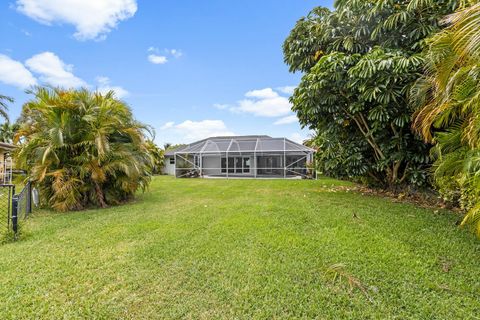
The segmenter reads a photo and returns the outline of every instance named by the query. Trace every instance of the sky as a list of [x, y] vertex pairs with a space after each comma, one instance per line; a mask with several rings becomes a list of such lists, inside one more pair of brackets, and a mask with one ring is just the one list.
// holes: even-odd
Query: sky
[[85, 87], [103, 92], [113, 89], [118, 97], [128, 103], [137, 119], [154, 127], [156, 132], [155, 140], [160, 146], [164, 143], [189, 143], [209, 136], [265, 134], [300, 141], [308, 137], [309, 131], [301, 128], [288, 100], [293, 90], [300, 80], [301, 74], [291, 74], [283, 61], [282, 43], [298, 20], [316, 6], [331, 7], [333, 0], [246, 0], [238, 1], [216, 0], [12, 0], [0, 1], [0, 93], [14, 98], [15, 102], [8, 107], [12, 121], [20, 115], [22, 104], [32, 97], [24, 92], [35, 85], [50, 85], [71, 88]]

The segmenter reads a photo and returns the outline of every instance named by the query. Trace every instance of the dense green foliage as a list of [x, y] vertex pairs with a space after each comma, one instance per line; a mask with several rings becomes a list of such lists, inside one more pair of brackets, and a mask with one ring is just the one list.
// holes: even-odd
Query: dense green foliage
[[456, 201], [468, 212], [462, 224], [472, 224], [480, 237], [480, 3], [466, 8], [447, 18], [448, 28], [437, 34], [431, 38], [426, 53], [426, 72], [413, 89], [411, 99], [412, 104], [419, 107], [414, 124], [415, 129], [423, 136], [426, 141], [436, 143], [431, 153], [435, 156], [434, 175], [436, 184], [443, 196], [449, 200]]
[[[311, 180], [255, 180], [177, 179], [158, 175], [153, 178], [149, 191], [139, 196], [136, 202], [113, 208], [60, 215], [49, 212], [38, 212], [26, 223], [23, 241], [0, 246], [0, 313], [3, 319], [360, 319], [470, 319], [479, 313], [480, 244], [469, 232], [459, 232], [455, 225], [458, 216], [447, 211], [436, 213], [407, 204], [393, 203], [386, 199], [337, 190], [335, 186], [349, 184], [329, 179]], [[366, 295], [356, 286], [351, 288], [346, 279], [333, 280], [329, 271], [334, 264], [345, 264], [344, 271], [365, 287]]]
[[378, 1], [337, 0], [334, 11], [324, 8], [316, 8], [306, 17], [299, 20], [284, 44], [285, 61], [292, 72], [300, 71], [305, 74], [290, 100], [302, 125], [307, 126], [317, 132], [316, 145], [322, 151], [318, 153], [320, 168], [323, 172], [330, 175], [364, 179], [364, 181], [388, 186], [407, 185], [421, 186], [427, 182], [429, 160], [428, 153], [429, 147], [413, 134], [410, 129], [413, 110], [408, 104], [408, 92], [422, 70], [424, 59], [422, 52], [424, 42], [427, 37], [440, 29], [439, 19], [454, 10], [457, 1], [404, 0]]
[[13, 138], [15, 133], [18, 128], [18, 124], [11, 124], [9, 119], [8, 112], [8, 103], [13, 103], [14, 99], [10, 97], [4, 95], [0, 95], [0, 116], [6, 121], [0, 125], [0, 142], [13, 143]]
[[164, 166], [164, 150], [160, 148], [156, 145], [154, 141], [150, 140], [146, 140], [145, 146], [152, 159], [152, 170], [151, 170], [153, 174], [161, 174]]
[[12, 124], [11, 123], [7, 121], [0, 125], [0, 140], [1, 142], [12, 143], [14, 138], [14, 136], [19, 127], [20, 126], [16, 123]]
[[144, 132], [145, 126], [135, 120], [128, 106], [123, 102], [115, 98], [112, 91], [104, 95], [83, 90], [70, 90], [39, 88], [33, 92], [34, 98], [24, 104], [15, 139], [20, 144], [16, 153], [16, 166], [27, 169], [29, 177], [39, 188], [43, 203], [60, 211], [84, 209], [90, 206], [104, 207], [131, 199], [137, 190], [146, 188], [150, 179], [151, 159], [144, 142]]

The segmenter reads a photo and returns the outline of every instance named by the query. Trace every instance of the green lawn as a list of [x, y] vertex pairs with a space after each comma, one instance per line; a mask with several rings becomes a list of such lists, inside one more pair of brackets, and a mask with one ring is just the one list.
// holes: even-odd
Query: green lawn
[[[138, 319], [154, 318], [225, 319], [277, 318], [476, 319], [480, 316], [480, 242], [469, 233], [454, 226], [458, 216], [445, 211], [437, 212], [351, 192], [335, 191], [332, 186], [346, 183], [325, 179], [316, 181], [296, 180], [227, 180], [177, 179], [161, 177], [154, 179], [149, 191], [139, 196], [135, 203], [119, 207], [66, 214], [38, 212], [26, 224], [27, 233], [20, 242], [0, 245], [0, 319], [63, 318], [115, 318]], [[326, 273], [330, 265], [344, 263], [343, 272], [359, 281], [364, 291], [357, 286], [350, 288], [346, 280], [332, 281], [332, 275]]]

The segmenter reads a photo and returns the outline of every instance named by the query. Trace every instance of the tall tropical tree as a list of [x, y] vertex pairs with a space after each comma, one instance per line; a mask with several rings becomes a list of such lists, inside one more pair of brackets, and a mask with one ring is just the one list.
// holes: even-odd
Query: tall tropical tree
[[418, 108], [413, 125], [414, 129], [421, 134], [426, 141], [436, 144], [432, 152], [436, 158], [434, 169], [434, 175], [437, 185], [442, 193], [447, 199], [457, 201], [468, 211], [462, 224], [468, 224], [473, 226], [478, 236], [480, 236], [480, 4], [475, 4], [479, 1], [468, 1], [460, 11], [446, 17], [444, 22], [450, 26], [437, 34], [430, 39], [426, 57], [426, 66], [425, 75], [417, 81], [416, 85], [412, 88], [411, 103]]
[[7, 122], [9, 121], [8, 110], [8, 103], [13, 103], [14, 101], [14, 99], [10, 97], [3, 95], [0, 94], [0, 117], [3, 117]]
[[326, 8], [314, 8], [307, 17], [300, 19], [283, 45], [285, 60], [291, 71], [304, 73], [301, 81], [291, 98], [293, 108], [302, 124], [317, 132], [316, 143], [321, 151], [318, 162], [325, 173], [337, 176], [345, 176], [390, 187], [425, 184], [428, 176], [427, 170], [429, 163], [428, 146], [411, 132], [410, 128], [413, 109], [408, 106], [408, 91], [422, 71], [423, 57], [422, 49], [426, 38], [441, 29], [440, 18], [453, 11], [458, 2], [453, 0], [400, 0], [378, 1], [336, 0], [333, 11]]
[[16, 125], [12, 125], [9, 123], [8, 108], [8, 103], [13, 103], [14, 99], [10, 97], [4, 95], [0, 95], [0, 117], [3, 117], [5, 121], [4, 123], [0, 125], [0, 141], [2, 142], [11, 143], [13, 140], [14, 131], [16, 130]]
[[32, 93], [33, 99], [24, 104], [19, 123], [20, 127], [15, 136], [15, 140], [19, 145], [16, 154], [17, 164], [28, 170], [28, 175], [39, 188], [43, 203], [59, 211], [78, 210], [93, 206], [104, 207], [126, 201], [132, 198], [137, 190], [146, 188], [150, 180], [151, 158], [145, 146], [145, 126], [134, 119], [130, 109], [123, 101], [116, 99], [113, 92], [103, 94], [86, 90], [69, 90], [46, 88], [37, 88]]
[[0, 141], [3, 142], [8, 143], [12, 143], [14, 138], [15, 133], [18, 129], [18, 124], [14, 123], [15, 124], [11, 124], [7, 121], [0, 125]]

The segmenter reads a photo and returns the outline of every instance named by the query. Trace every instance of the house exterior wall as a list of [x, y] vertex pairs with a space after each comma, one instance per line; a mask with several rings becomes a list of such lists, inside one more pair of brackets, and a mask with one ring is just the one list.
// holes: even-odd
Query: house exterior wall
[[218, 155], [213, 155], [211, 156], [203, 156], [202, 163], [202, 168], [203, 166], [202, 173], [205, 175], [220, 175], [221, 173], [221, 157]]
[[5, 176], [5, 171], [9, 171], [9, 166], [11, 166], [11, 163], [8, 163], [8, 164], [5, 162], [7, 157], [6, 156], [8, 153], [8, 151], [3, 149], [0, 149], [0, 181], [2, 181], [3, 183]]
[[[228, 168], [228, 176], [234, 177], [235, 176], [241, 176], [245, 177], [250, 176], [254, 177], [255, 168], [255, 164], [253, 154], [247, 154], [231, 153], [227, 156], [230, 158], [230, 165]], [[227, 177], [227, 165], [222, 173], [222, 159], [226, 159], [226, 154], [220, 155], [216, 154], [212, 155], [203, 156], [203, 166], [202, 171], [203, 175], [208, 176], [220, 176]], [[231, 166], [234, 161], [234, 159], [240, 157], [250, 157], [250, 173], [245, 172], [240, 168], [241, 172], [235, 171], [233, 166]]]
[[165, 162], [163, 173], [169, 175], [175, 175], [175, 164], [170, 164], [170, 159], [175, 158], [172, 156], [166, 156], [165, 159], [164, 164]]
[[[226, 154], [203, 154], [201, 161], [198, 159], [194, 160], [192, 155], [189, 164], [184, 170], [192, 170], [194, 161], [201, 169], [202, 176], [235, 177], [235, 176], [248, 177], [289, 177], [307, 174], [306, 166], [308, 161], [314, 157], [310, 154], [298, 153], [280, 154], [277, 152], [264, 152], [260, 155], [248, 154], [243, 153], [242, 155], [236, 154], [232, 152], [228, 156], [230, 159], [238, 157], [250, 157], [250, 172], [246, 172], [242, 170], [239, 173], [237, 170], [233, 171], [232, 167], [228, 167], [228, 176], [226, 170], [222, 171], [222, 158], [225, 158]], [[165, 157], [165, 167], [162, 173], [175, 176], [176, 165], [169, 162], [176, 157], [170, 155]], [[179, 162], [180, 168], [182, 167], [181, 160], [175, 159]], [[283, 161], [286, 161], [286, 168]]]

